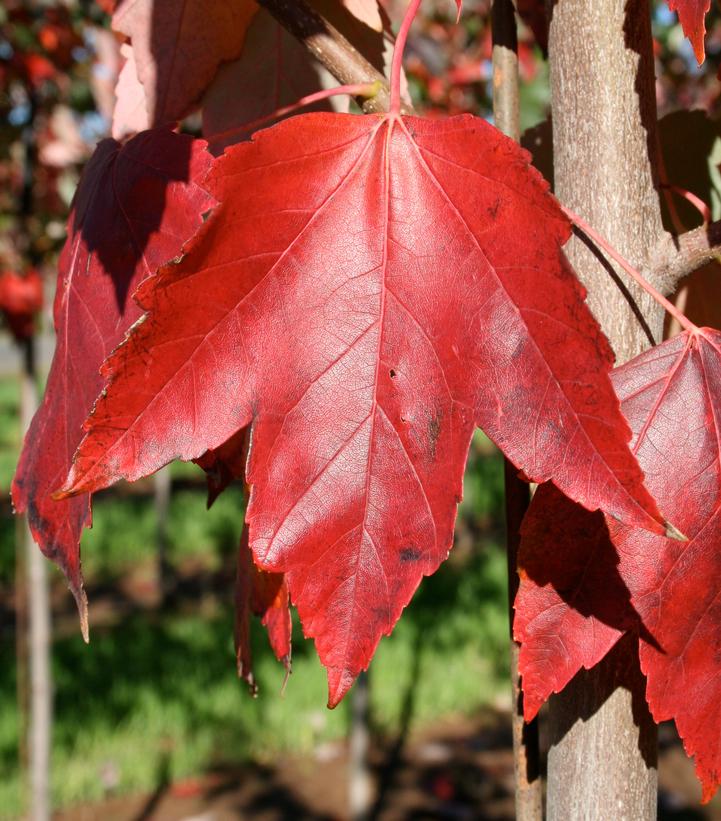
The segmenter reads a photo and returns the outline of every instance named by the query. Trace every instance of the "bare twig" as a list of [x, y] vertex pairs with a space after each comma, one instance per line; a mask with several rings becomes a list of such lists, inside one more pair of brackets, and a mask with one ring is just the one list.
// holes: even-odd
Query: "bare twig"
[[362, 98], [357, 100], [365, 113], [388, 112], [390, 101], [389, 84], [385, 77], [334, 27], [303, 0], [258, 0], [259, 4], [266, 9], [284, 28], [305, 45], [310, 52], [340, 83], [347, 85], [379, 83], [378, 92], [371, 98]]
[[697, 270], [713, 260], [721, 258], [721, 220], [705, 224], [675, 237], [667, 233], [654, 250], [644, 272], [664, 293], [672, 293], [681, 279]]

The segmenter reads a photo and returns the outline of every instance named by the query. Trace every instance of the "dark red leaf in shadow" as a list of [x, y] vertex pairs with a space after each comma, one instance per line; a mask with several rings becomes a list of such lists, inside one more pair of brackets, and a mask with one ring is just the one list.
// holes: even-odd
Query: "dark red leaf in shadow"
[[243, 428], [218, 447], [210, 450], [194, 461], [205, 471], [208, 488], [208, 494], [207, 507], [210, 508], [217, 498], [232, 482], [242, 480], [244, 476], [248, 450], [249, 431]]
[[102, 141], [88, 164], [76, 193], [68, 225], [68, 238], [60, 257], [54, 316], [57, 343], [45, 396], [26, 437], [12, 489], [13, 501], [18, 512], [27, 512], [33, 536], [45, 554], [56, 561], [65, 573], [79, 606], [84, 630], [87, 634], [85, 594], [82, 589], [79, 542], [83, 527], [91, 523], [90, 494], [63, 501], [52, 500], [51, 495], [65, 479], [75, 450], [82, 437], [82, 424], [103, 386], [99, 367], [142, 313], [128, 295], [160, 265], [174, 258], [202, 222], [201, 215], [213, 205], [213, 198], [200, 186], [212, 161], [202, 142], [161, 129], [140, 134], [123, 146], [113, 140]]

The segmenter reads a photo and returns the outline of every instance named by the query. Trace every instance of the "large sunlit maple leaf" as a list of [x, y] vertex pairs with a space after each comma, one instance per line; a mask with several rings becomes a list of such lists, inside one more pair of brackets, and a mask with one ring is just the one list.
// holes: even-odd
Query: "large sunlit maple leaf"
[[[674, 718], [688, 754], [693, 755], [708, 800], [721, 781], [721, 725], [718, 708], [721, 698], [721, 478], [721, 334], [708, 328], [697, 333], [688, 331], [647, 352], [615, 371], [612, 378], [634, 433], [634, 447], [649, 486], [665, 512], [688, 538], [686, 542], [664, 538], [588, 513], [549, 487], [535, 495], [524, 530], [529, 542], [522, 550], [523, 577], [516, 605], [516, 637], [523, 642], [520, 663], [525, 691], [528, 687], [527, 718], [550, 692], [562, 688], [577, 670], [598, 661], [629, 625], [640, 630], [641, 667], [647, 678], [647, 700], [656, 722]], [[546, 565], [535, 552], [541, 539], [549, 539]], [[586, 657], [585, 648], [593, 645], [593, 652]]]
[[382, 634], [388, 634], [422, 578], [435, 570], [448, 553], [471, 433], [478, 424], [533, 481], [551, 478], [590, 509], [600, 507], [630, 523], [662, 531], [660, 516], [626, 443], [630, 437], [608, 377], [613, 356], [561, 251], [571, 228], [524, 151], [482, 120], [468, 116], [437, 122], [408, 118], [315, 113], [288, 120], [225, 152], [209, 177], [209, 188], [221, 204], [186, 250], [187, 256], [139, 289], [139, 300], [149, 314], [106, 365], [110, 385], [96, 406], [65, 492], [95, 490], [123, 477], [137, 479], [174, 458], [194, 459], [252, 422], [247, 480], [251, 488], [247, 517], [256, 563], [268, 571], [284, 572], [306, 634], [313, 637], [329, 676], [330, 704], [336, 704], [369, 661]]
[[235, 59], [240, 55], [248, 26], [258, 7], [252, 0], [122, 0], [117, 5], [112, 22], [113, 29], [131, 38], [138, 78], [144, 87], [149, 126], [157, 126], [171, 123], [185, 116], [198, 101], [223, 61]]
[[691, 43], [698, 63], [702, 64], [705, 59], [705, 17], [710, 8], [710, 0], [669, 0], [668, 4], [670, 9], [677, 12], [684, 33]]
[[31, 530], [42, 551], [64, 569], [83, 616], [85, 608], [80, 567], [79, 540], [83, 527], [90, 524], [90, 498], [87, 494], [65, 501], [54, 501], [50, 495], [67, 474], [75, 450], [82, 437], [82, 425], [103, 385], [99, 365], [123, 339], [127, 329], [142, 313], [129, 295], [154, 270], [178, 255], [184, 242], [201, 226], [201, 216], [214, 202], [200, 185], [212, 161], [202, 142], [164, 130], [154, 130], [140, 135], [123, 146], [113, 140], [102, 141], [88, 164], [77, 191], [68, 224], [68, 237], [60, 258], [54, 315], [57, 344], [44, 399], [27, 435], [11, 492], [17, 511], [27, 511]]

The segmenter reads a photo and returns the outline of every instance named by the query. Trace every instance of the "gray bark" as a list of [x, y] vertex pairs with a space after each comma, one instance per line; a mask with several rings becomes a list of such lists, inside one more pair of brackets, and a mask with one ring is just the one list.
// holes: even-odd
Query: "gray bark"
[[156, 521], [156, 545], [157, 567], [157, 581], [160, 604], [164, 605], [169, 592], [170, 576], [170, 568], [168, 559], [169, 521], [169, 513], [172, 484], [170, 466], [167, 466], [154, 474], [153, 479], [154, 509]]
[[[552, 97], [555, 191], [561, 202], [587, 220], [636, 266], [643, 268], [664, 236], [655, 174], [657, 137], [650, 15], [647, 0], [560, 0], [552, 9], [549, 46]], [[551, 698], [549, 714], [551, 741], [548, 760], [548, 821], [565, 819], [650, 821], [656, 817], [656, 730], [644, 700], [645, 681], [638, 668], [637, 647], [626, 637], [600, 666], [578, 675], [561, 695]], [[626, 361], [661, 339], [664, 312], [622, 273], [602, 262], [581, 240], [573, 238], [567, 252], [588, 293], [589, 304], [611, 342], [619, 362]]]
[[[29, 721], [28, 734], [30, 805], [30, 816], [33, 821], [49, 821], [51, 812], [50, 789], [50, 761], [52, 726], [52, 683], [50, 661], [51, 631], [47, 561], [36, 544], [23, 517], [21, 528], [27, 571], [27, 600], [29, 604], [29, 630], [27, 635], [29, 662]], [[21, 415], [22, 431], [27, 430], [37, 407], [38, 402], [33, 360], [33, 342], [29, 339], [26, 344], [26, 362], [21, 378]]]
[[369, 718], [369, 700], [370, 692], [369, 673], [363, 670], [358, 677], [351, 693], [351, 726], [349, 750], [349, 807], [351, 821], [366, 821], [369, 817], [373, 796], [373, 788], [371, 772], [369, 764], [370, 737]]

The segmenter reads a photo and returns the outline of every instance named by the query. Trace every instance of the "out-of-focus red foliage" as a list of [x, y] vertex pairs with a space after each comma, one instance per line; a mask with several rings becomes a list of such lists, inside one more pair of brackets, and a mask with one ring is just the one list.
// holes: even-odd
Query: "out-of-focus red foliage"
[[61, 75], [73, 66], [73, 49], [83, 43], [72, 25], [69, 9], [63, 6], [44, 8], [41, 15], [24, 3], [13, 0], [5, 0], [5, 20], [2, 27], [3, 38], [10, 47], [8, 55], [0, 58], [0, 88], [5, 89], [15, 80], [37, 88], [45, 82], [62, 80]]
[[43, 289], [41, 277], [36, 269], [31, 268], [23, 275], [11, 270], [5, 270], [0, 273], [0, 309], [4, 320], [16, 340], [20, 341], [33, 335], [35, 328], [35, 316], [43, 307]]

